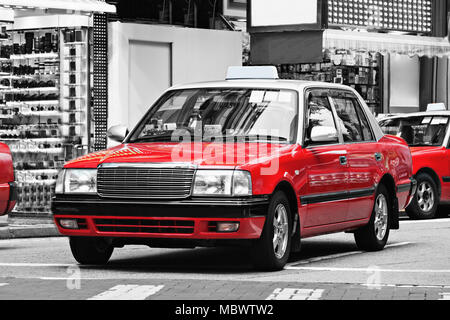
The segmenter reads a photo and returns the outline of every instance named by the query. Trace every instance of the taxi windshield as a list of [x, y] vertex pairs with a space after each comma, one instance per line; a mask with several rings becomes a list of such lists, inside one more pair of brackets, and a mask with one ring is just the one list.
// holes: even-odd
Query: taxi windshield
[[446, 135], [449, 118], [445, 116], [419, 116], [415, 117], [410, 117], [389, 119], [381, 121], [380, 125], [384, 133], [397, 136], [403, 138], [411, 147], [430, 146], [442, 146]]
[[191, 141], [232, 141], [280, 143], [295, 143], [297, 133], [298, 117], [298, 100], [296, 92], [289, 90], [219, 88], [221, 89], [195, 89], [171, 91], [165, 94], [149, 111], [133, 132], [127, 143], [150, 142], [173, 142], [186, 141], [186, 136], [190, 137]]

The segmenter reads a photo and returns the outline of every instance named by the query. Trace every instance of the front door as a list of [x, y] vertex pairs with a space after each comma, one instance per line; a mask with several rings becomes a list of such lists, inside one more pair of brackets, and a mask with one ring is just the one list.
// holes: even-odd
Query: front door
[[312, 133], [319, 128], [327, 130], [334, 127], [337, 134], [336, 118], [335, 114], [331, 106], [327, 91], [315, 90], [309, 92], [307, 102], [305, 139], [304, 144], [306, 148], [303, 150], [308, 180], [305, 195], [301, 197], [301, 204], [307, 208], [306, 220], [303, 225], [307, 228], [324, 226], [346, 221], [348, 205], [347, 201], [348, 185], [348, 166], [346, 146], [342, 143], [342, 139], [338, 133], [334, 139], [324, 139], [328, 141], [313, 141]]

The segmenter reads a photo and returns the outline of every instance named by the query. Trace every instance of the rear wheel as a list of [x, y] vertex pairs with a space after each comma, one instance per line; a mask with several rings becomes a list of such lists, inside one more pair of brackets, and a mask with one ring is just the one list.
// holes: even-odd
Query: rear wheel
[[371, 218], [368, 225], [356, 231], [354, 235], [356, 243], [359, 249], [366, 251], [381, 251], [386, 245], [390, 232], [389, 223], [392, 207], [390, 198], [387, 190], [384, 185], [380, 185], [376, 194], [374, 207]]
[[407, 213], [410, 218], [415, 219], [421, 220], [428, 219], [432, 219], [436, 217], [436, 215], [439, 203], [439, 197], [437, 185], [431, 176], [424, 173], [422, 173], [417, 176], [417, 184], [418, 186], [417, 191], [411, 203], [406, 210]]
[[77, 262], [81, 264], [90, 265], [102, 265], [107, 264], [113, 252], [114, 248], [110, 242], [106, 239], [100, 238], [90, 238], [70, 237], [70, 246], [73, 256]]
[[291, 247], [292, 222], [289, 202], [286, 196], [283, 192], [279, 191], [273, 195], [269, 207], [268, 214], [264, 229], [261, 238], [257, 241], [255, 246], [252, 251], [255, 264], [259, 269], [269, 271], [275, 271], [283, 269], [289, 258]]

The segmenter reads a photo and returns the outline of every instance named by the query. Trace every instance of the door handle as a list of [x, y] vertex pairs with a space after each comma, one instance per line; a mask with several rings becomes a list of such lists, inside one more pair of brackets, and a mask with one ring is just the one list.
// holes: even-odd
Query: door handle
[[347, 162], [347, 158], [346, 156], [342, 156], [338, 159], [340, 160], [340, 164], [344, 166], [347, 165], [348, 161]]
[[377, 162], [381, 162], [382, 160], [382, 154], [380, 153], [375, 153], [375, 159]]

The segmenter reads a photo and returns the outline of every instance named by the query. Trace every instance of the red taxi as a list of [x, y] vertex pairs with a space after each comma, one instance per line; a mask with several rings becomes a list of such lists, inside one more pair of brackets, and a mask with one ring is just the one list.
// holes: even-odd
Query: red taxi
[[0, 143], [0, 216], [6, 215], [11, 212], [14, 208], [17, 200], [17, 190], [14, 173], [12, 156], [9, 147], [5, 143]]
[[380, 121], [381, 129], [387, 134], [392, 134], [402, 138], [409, 144], [413, 159], [413, 170], [414, 176], [418, 183], [417, 192], [413, 200], [406, 210], [407, 214], [412, 218], [417, 219], [431, 219], [437, 216], [439, 204], [450, 203], [450, 132], [449, 127], [450, 111], [436, 111], [394, 116]]
[[287, 262], [291, 251], [299, 251], [301, 239], [330, 233], [353, 232], [357, 244], [362, 250], [375, 251], [384, 249], [391, 229], [399, 229], [399, 211], [408, 205], [415, 191], [415, 182], [412, 178], [412, 158], [407, 144], [401, 138], [384, 135], [361, 97], [351, 88], [335, 84], [277, 80], [276, 69], [251, 67], [247, 68], [232, 68], [226, 81], [177, 86], [170, 89], [152, 106], [139, 124], [129, 134], [123, 126], [110, 129], [109, 136], [123, 144], [111, 149], [88, 155], [67, 163], [59, 176], [52, 207], [55, 222], [62, 234], [70, 237], [70, 246], [75, 259], [82, 264], [103, 264], [108, 262], [115, 247], [136, 244], [158, 247], [193, 248], [199, 246], [248, 246], [257, 267], [266, 270], [280, 270]]

